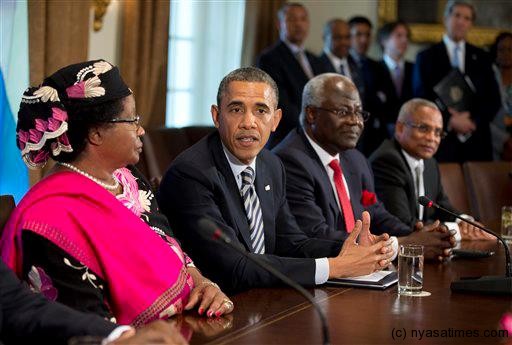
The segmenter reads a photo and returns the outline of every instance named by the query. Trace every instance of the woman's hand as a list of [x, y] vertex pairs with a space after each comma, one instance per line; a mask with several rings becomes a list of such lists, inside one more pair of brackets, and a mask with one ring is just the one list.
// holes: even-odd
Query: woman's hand
[[201, 315], [206, 314], [207, 317], [218, 317], [225, 314], [231, 313], [234, 309], [233, 303], [220, 289], [218, 285], [205, 278], [194, 268], [189, 268], [189, 272], [192, 276], [196, 287], [191, 292], [189, 300], [184, 310], [190, 310], [199, 303], [198, 312]]

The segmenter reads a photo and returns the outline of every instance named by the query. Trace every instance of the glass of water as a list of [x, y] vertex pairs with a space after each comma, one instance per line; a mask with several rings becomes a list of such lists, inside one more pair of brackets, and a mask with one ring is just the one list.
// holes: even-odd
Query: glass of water
[[423, 285], [423, 266], [424, 262], [423, 247], [422, 245], [401, 245], [399, 250], [398, 271], [398, 293], [401, 295], [414, 295], [421, 294]]
[[501, 231], [502, 237], [503, 237], [508, 240], [512, 240], [512, 206], [503, 206], [501, 210]]

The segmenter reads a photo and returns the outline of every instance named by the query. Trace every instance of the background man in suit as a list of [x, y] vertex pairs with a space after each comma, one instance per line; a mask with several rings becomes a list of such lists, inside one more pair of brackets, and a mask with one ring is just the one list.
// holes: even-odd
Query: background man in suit
[[[435, 232], [430, 230], [413, 231], [413, 227], [405, 224], [389, 213], [375, 196], [373, 177], [367, 160], [361, 153], [354, 149], [364, 126], [363, 121], [367, 119], [368, 114], [361, 108], [361, 102], [355, 85], [347, 78], [337, 74], [321, 74], [309, 81], [304, 90], [301, 118], [302, 127], [292, 131], [273, 151], [282, 159], [287, 175], [286, 184], [287, 196], [291, 211], [295, 216], [300, 227], [309, 237], [316, 238], [341, 239], [346, 236], [355, 218], [365, 210], [370, 212], [372, 219], [372, 232], [377, 233], [387, 232], [392, 235], [401, 236], [399, 240], [394, 238], [395, 247], [398, 247], [398, 241], [402, 243], [419, 243], [427, 246], [426, 254], [430, 259], [443, 255], [443, 250], [450, 247], [450, 234], [446, 231]], [[418, 229], [423, 225], [417, 224]]]
[[358, 149], [368, 157], [386, 137], [386, 129], [384, 126], [386, 94], [385, 87], [383, 83], [385, 70], [378, 62], [368, 57], [367, 54], [371, 41], [372, 24], [368, 18], [359, 16], [351, 18], [348, 23], [350, 28], [351, 45], [350, 54], [356, 66], [356, 70], [352, 75], [352, 79], [358, 90], [362, 102], [363, 108], [371, 113], [371, 118], [367, 121], [366, 129], [358, 143]]
[[323, 32], [324, 48], [323, 52], [320, 58], [325, 68], [326, 72], [332, 72], [341, 74], [351, 79], [353, 71], [356, 71], [357, 67], [349, 53], [350, 45], [350, 29], [347, 22], [338, 18], [336, 18], [329, 21], [325, 24]]
[[403, 21], [397, 21], [385, 24], [379, 29], [378, 36], [378, 40], [383, 52], [383, 58], [380, 62], [386, 72], [384, 76], [386, 99], [386, 112], [383, 121], [389, 137], [393, 137], [395, 121], [401, 105], [406, 101], [412, 98], [412, 77], [414, 64], [405, 60], [405, 55], [408, 45], [410, 33], [408, 26]]
[[[452, 207], [448, 198], [444, 192], [437, 163], [433, 156], [437, 150], [444, 135], [443, 128], [442, 116], [437, 106], [428, 100], [420, 99], [412, 99], [401, 107], [396, 124], [395, 139], [383, 142], [370, 158], [375, 177], [376, 190], [379, 198], [390, 212], [407, 224], [415, 224], [418, 220], [427, 223], [439, 219], [446, 222], [454, 222], [455, 218], [443, 212], [433, 208], [426, 209], [417, 202], [418, 196], [425, 195], [440, 205], [456, 213], [460, 213]], [[493, 237], [464, 222], [448, 223], [449, 228], [459, 229], [463, 239], [488, 239]]]
[[60, 344], [66, 344], [71, 337], [85, 335], [92, 335], [111, 338], [109, 340], [119, 339], [110, 344], [145, 344], [150, 343], [169, 344], [185, 344], [186, 342], [175, 327], [171, 324], [163, 321], [154, 322], [147, 326], [135, 331], [129, 327], [116, 325], [96, 315], [79, 312], [61, 304], [48, 300], [40, 294], [31, 291], [21, 283], [12, 271], [0, 259], [0, 343], [11, 344], [29, 343]]
[[436, 156], [439, 161], [452, 161], [463, 162], [469, 160], [492, 160], [492, 149], [489, 125], [500, 106], [500, 94], [491, 65], [491, 60], [486, 52], [466, 42], [467, 34], [471, 27], [476, 15], [473, 5], [463, 1], [449, 1], [446, 5], [444, 19], [446, 31], [442, 41], [423, 51], [418, 54], [414, 71], [413, 84], [415, 96], [433, 100], [437, 99], [434, 88], [453, 68], [457, 68], [471, 80], [476, 92], [473, 102], [467, 108], [459, 111], [451, 108], [443, 109], [443, 122], [448, 131], [448, 136], [441, 144]]
[[[275, 130], [281, 117], [281, 110], [277, 108], [277, 85], [264, 71], [252, 67], [239, 69], [230, 73], [221, 81], [217, 96], [217, 105], [212, 105], [211, 110], [213, 121], [218, 130], [183, 152], [171, 165], [163, 179], [157, 197], [163, 213], [167, 215], [173, 229], [187, 252], [205, 275], [219, 282], [223, 289], [234, 290], [277, 285], [279, 281], [241, 254], [227, 248], [221, 243], [204, 238], [203, 230], [197, 228], [197, 220], [205, 216], [214, 221], [233, 241], [251, 255], [257, 256], [299, 283], [308, 286], [325, 283], [329, 277], [352, 276], [370, 273], [388, 264], [392, 254], [387, 233], [377, 238], [369, 234], [369, 214], [363, 216], [364, 226], [357, 220], [354, 230], [342, 246], [342, 241], [310, 239], [299, 229], [287, 203], [284, 182], [284, 170], [278, 158], [264, 148], [271, 131]], [[356, 246], [354, 233], [361, 233], [362, 242]]]
[[304, 44], [308, 34], [310, 24], [307, 10], [301, 3], [286, 3], [278, 12], [278, 21], [280, 40], [274, 45], [266, 49], [258, 58], [257, 66], [268, 73], [277, 83], [279, 91], [279, 107], [283, 113], [282, 120], [278, 128], [271, 136], [267, 146], [271, 148], [281, 141], [291, 129], [297, 125], [300, 109], [302, 90], [307, 81], [314, 76], [324, 72], [322, 64], [315, 55], [305, 49]]

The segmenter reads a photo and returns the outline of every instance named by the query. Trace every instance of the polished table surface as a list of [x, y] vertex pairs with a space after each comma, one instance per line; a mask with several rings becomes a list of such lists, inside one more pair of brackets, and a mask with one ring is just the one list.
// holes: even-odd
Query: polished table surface
[[[469, 244], [480, 249], [491, 249], [497, 252], [494, 256], [480, 259], [460, 259], [442, 263], [426, 263], [424, 270], [424, 290], [432, 294], [428, 297], [410, 297], [398, 296], [396, 284], [385, 291], [325, 286], [310, 290], [325, 313], [328, 320], [332, 344], [504, 344], [508, 339], [498, 332], [500, 319], [506, 311], [512, 310], [511, 296], [491, 296], [472, 294], [451, 293], [450, 283], [460, 277], [505, 274], [503, 249], [492, 241], [480, 241]], [[181, 326], [192, 344], [321, 344], [321, 330], [319, 318], [313, 308], [299, 294], [288, 288], [254, 289], [231, 297], [236, 306], [233, 314], [222, 318], [210, 320], [191, 314], [180, 317]]]

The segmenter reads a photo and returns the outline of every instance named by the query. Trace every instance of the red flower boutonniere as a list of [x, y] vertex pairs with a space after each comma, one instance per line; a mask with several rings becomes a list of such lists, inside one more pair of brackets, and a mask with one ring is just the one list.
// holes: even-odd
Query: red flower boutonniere
[[377, 199], [375, 193], [370, 192], [367, 190], [363, 190], [361, 200], [362, 205], [365, 207], [371, 206], [375, 204], [377, 201]]

